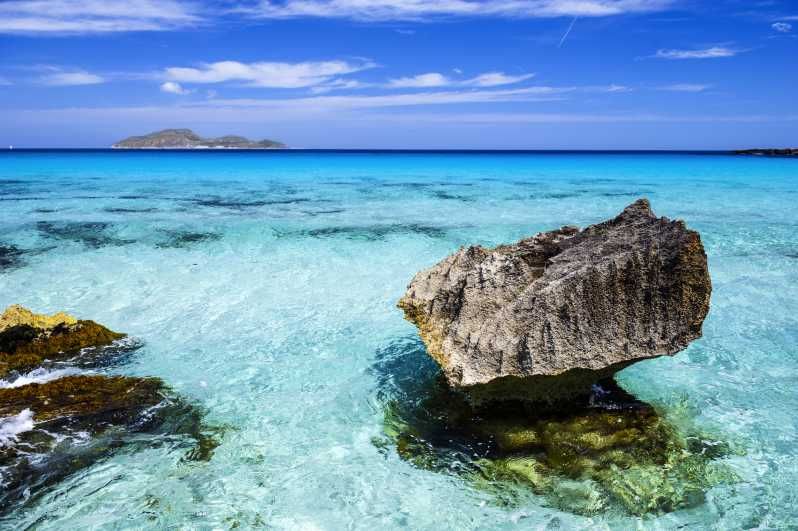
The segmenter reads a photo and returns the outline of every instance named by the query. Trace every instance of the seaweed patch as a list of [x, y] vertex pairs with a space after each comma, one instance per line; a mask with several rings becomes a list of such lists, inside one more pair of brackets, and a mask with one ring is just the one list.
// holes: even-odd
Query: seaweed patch
[[316, 238], [329, 238], [340, 237], [352, 240], [377, 241], [383, 240], [390, 236], [412, 234], [416, 234], [438, 239], [447, 237], [447, 229], [442, 227], [412, 223], [410, 224], [393, 224], [358, 226], [333, 226], [280, 234], [280, 236], [295, 235]]
[[96, 249], [108, 246], [120, 246], [135, 243], [133, 240], [120, 239], [108, 234], [108, 230], [112, 225], [105, 222], [49, 222], [41, 221], [36, 224], [37, 230], [43, 235], [47, 237], [64, 241], [69, 241], [82, 244], [89, 248]]
[[155, 244], [159, 248], [187, 248], [202, 243], [221, 240], [222, 236], [220, 233], [212, 232], [199, 232], [183, 230], [164, 230], [160, 231], [168, 238], [166, 240]]
[[23, 266], [24, 264], [22, 257], [26, 252], [13, 244], [0, 244], [0, 271], [7, 269], [17, 268]]

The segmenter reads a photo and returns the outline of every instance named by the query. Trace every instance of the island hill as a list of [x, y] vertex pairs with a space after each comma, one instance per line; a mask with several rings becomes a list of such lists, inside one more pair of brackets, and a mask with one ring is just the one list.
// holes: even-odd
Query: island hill
[[189, 129], [168, 129], [141, 136], [132, 136], [114, 144], [111, 148], [122, 149], [282, 149], [286, 147], [283, 143], [269, 140], [252, 141], [244, 137], [231, 135], [215, 138], [205, 138], [198, 135]]

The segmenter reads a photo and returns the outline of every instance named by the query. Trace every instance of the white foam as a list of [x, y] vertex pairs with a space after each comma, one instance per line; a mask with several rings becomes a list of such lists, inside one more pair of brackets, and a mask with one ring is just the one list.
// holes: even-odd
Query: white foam
[[77, 374], [82, 374], [85, 372], [75, 368], [55, 369], [38, 368], [26, 374], [20, 376], [13, 380], [0, 380], [0, 389], [21, 387], [22, 386], [36, 383], [41, 384], [67, 376]]
[[21, 433], [32, 430], [34, 426], [33, 418], [34, 412], [26, 408], [18, 414], [0, 419], [0, 446], [5, 446], [9, 445], [17, 440], [17, 436]]

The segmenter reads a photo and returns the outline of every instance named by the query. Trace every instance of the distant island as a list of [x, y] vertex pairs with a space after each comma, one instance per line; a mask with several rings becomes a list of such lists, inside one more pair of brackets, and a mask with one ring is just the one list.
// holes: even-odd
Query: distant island
[[231, 135], [215, 138], [203, 138], [189, 129], [168, 129], [141, 136], [133, 136], [111, 145], [116, 149], [282, 149], [287, 147], [283, 143], [271, 140], [252, 141], [244, 137]]
[[756, 149], [737, 150], [733, 153], [740, 155], [772, 156], [798, 156], [798, 148], [758, 148]]

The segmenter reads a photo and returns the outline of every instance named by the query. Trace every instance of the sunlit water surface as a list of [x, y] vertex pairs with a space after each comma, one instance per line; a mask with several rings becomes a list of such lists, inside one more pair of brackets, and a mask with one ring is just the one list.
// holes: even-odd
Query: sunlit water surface
[[[175, 527], [179, 528], [370, 529], [554, 529], [793, 528], [798, 526], [798, 446], [798, 161], [696, 154], [498, 154], [9, 152], [0, 154], [0, 244], [23, 250], [13, 265], [0, 270], [0, 307], [17, 302], [40, 312], [67, 311], [128, 333], [145, 342], [130, 363], [111, 369], [124, 374], [157, 376], [207, 411], [207, 422], [227, 427], [210, 462], [185, 464], [179, 450], [165, 446], [117, 452], [55, 485], [46, 494], [0, 521], [3, 527], [49, 529]], [[520, 506], [505, 506], [458, 477], [419, 469], [371, 442], [381, 435], [385, 397], [391, 395], [392, 370], [415, 371], [419, 356], [396, 360], [415, 331], [394, 305], [413, 275], [465, 244], [495, 245], [566, 224], [587, 225], [610, 217], [641, 195], [649, 198], [657, 214], [685, 220], [703, 235], [715, 290], [703, 338], [675, 357], [643, 362], [620, 373], [619, 382], [641, 399], [667, 407], [690, 407], [699, 426], [721, 433], [745, 449], [744, 455], [725, 458], [742, 481], [714, 488], [700, 507], [640, 518], [615, 513], [587, 517], [561, 512], [534, 498]]]

